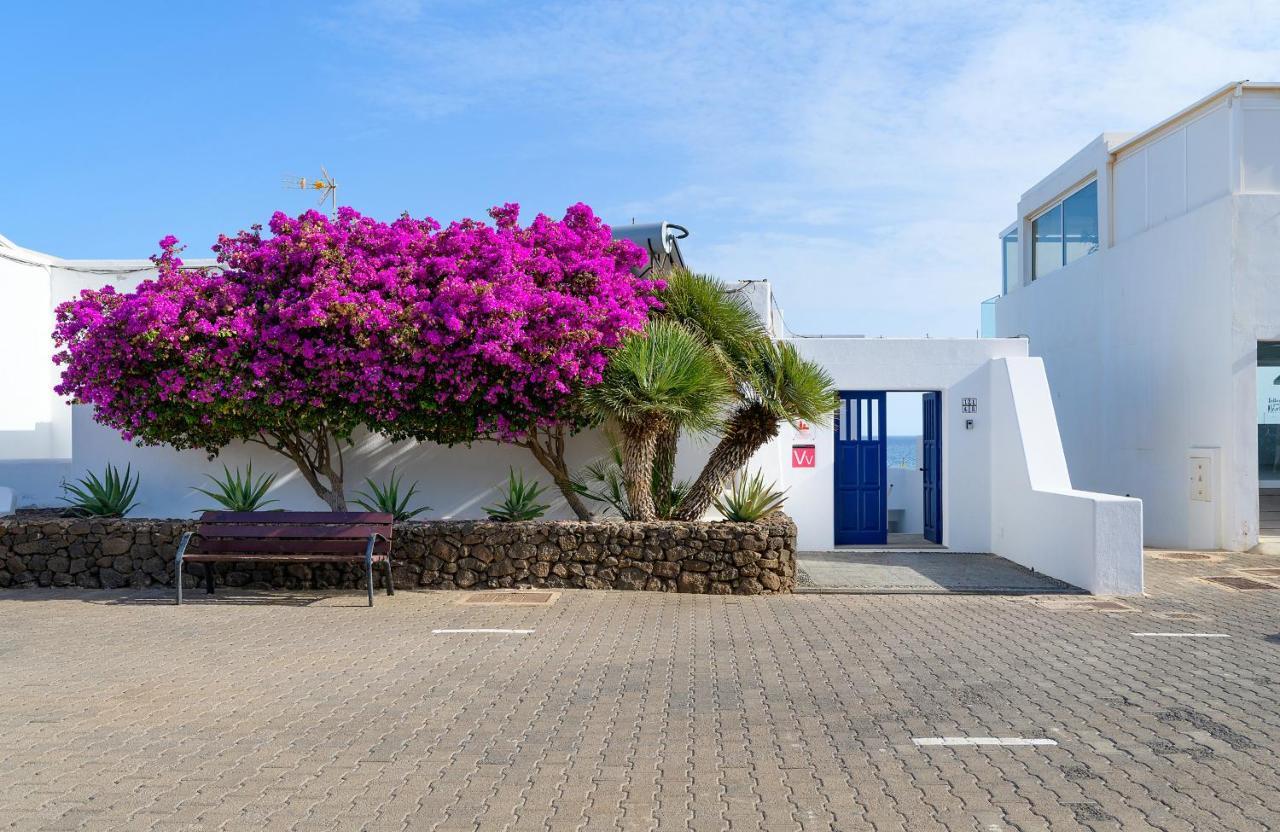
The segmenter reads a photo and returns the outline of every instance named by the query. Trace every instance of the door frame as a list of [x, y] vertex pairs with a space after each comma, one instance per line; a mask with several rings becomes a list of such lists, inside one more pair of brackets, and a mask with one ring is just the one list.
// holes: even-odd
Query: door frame
[[[833, 425], [833, 540], [836, 545], [887, 545], [887, 502], [888, 494], [887, 471], [887, 396], [885, 391], [869, 390], [839, 390], [840, 403]], [[847, 519], [840, 485], [842, 444], [862, 443], [878, 445], [878, 458], [876, 462], [876, 477], [878, 484], [878, 528], [845, 533], [846, 541], [842, 542], [842, 520]], [[864, 423], [861, 406], [849, 407], [850, 402], [869, 402]], [[842, 426], [851, 431], [848, 435], [858, 437], [841, 440]], [[846, 538], [851, 534], [861, 539], [851, 541]], [[842, 423], [841, 415], [849, 413], [849, 418]]]
[[[887, 544], [889, 484], [887, 474], [888, 421], [889, 417], [887, 393], [922, 393], [922, 409], [926, 396], [936, 396], [937, 408], [937, 437], [936, 441], [937, 479], [934, 498], [937, 518], [936, 545], [945, 545], [945, 515], [946, 489], [944, 471], [946, 422], [945, 413], [945, 391], [940, 389], [906, 388], [893, 388], [881, 390], [857, 389], [839, 390], [841, 405], [832, 426], [833, 454], [832, 481], [833, 516], [832, 520], [833, 542], [835, 547], [870, 548]], [[877, 395], [881, 397], [880, 443], [881, 451], [880, 500], [882, 514], [881, 526], [885, 531], [885, 543], [838, 543], [841, 514], [840, 494], [837, 488], [839, 473], [840, 414], [848, 397]], [[920, 498], [923, 513], [924, 488], [922, 483]], [[922, 422], [921, 454], [925, 453]], [[922, 469], [924, 462], [923, 458], [917, 461]]]
[[[942, 391], [925, 391], [922, 395], [922, 423], [921, 456], [918, 462], [922, 475], [922, 487], [923, 535], [927, 541], [938, 545], [942, 545], [944, 529], [942, 490], [943, 482], [943, 440]], [[931, 507], [934, 520], [932, 530], [929, 521]], [[934, 439], [929, 439], [931, 422]], [[932, 490], [928, 477], [932, 470]]]

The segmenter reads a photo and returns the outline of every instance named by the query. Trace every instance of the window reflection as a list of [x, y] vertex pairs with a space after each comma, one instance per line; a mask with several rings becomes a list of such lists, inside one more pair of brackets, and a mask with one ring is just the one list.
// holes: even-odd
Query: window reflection
[[1034, 240], [1033, 257], [1033, 279], [1037, 279], [1058, 269], [1063, 265], [1062, 231], [1062, 205], [1058, 204], [1032, 222], [1032, 232]]
[[1076, 191], [1035, 219], [1032, 224], [1034, 241], [1033, 254], [1033, 279], [1043, 276], [1098, 250], [1099, 236], [1096, 180]]
[[1070, 263], [1097, 250], [1099, 239], [1098, 228], [1097, 185], [1096, 180], [1068, 197], [1063, 204], [1063, 224], [1065, 248], [1064, 263]]

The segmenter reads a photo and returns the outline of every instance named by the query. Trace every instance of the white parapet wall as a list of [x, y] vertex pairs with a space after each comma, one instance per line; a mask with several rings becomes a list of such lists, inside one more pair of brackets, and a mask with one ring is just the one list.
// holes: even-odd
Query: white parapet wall
[[1044, 368], [1040, 358], [1006, 358], [991, 362], [989, 372], [992, 429], [991, 458], [992, 481], [991, 522], [993, 551], [1009, 559], [1098, 594], [1114, 595], [1141, 594], [1143, 586], [1142, 535], [1142, 502], [1137, 499], [1077, 490], [1072, 487]]

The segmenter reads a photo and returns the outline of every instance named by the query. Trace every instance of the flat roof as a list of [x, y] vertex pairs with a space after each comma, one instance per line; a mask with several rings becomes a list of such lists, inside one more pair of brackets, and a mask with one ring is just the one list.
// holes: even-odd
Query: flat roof
[[1237, 94], [1245, 89], [1268, 90], [1280, 89], [1280, 82], [1255, 82], [1245, 79], [1226, 84], [1153, 126], [1137, 133], [1109, 148], [1110, 152], [1114, 155], [1121, 152], [1129, 147], [1143, 142], [1175, 123], [1181, 121], [1214, 103], [1219, 99], [1229, 94]]

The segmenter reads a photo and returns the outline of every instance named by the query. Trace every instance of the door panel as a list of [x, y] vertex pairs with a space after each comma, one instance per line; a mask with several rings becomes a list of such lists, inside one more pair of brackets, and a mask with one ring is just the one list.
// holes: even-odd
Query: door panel
[[884, 436], [886, 395], [882, 392], [842, 392], [835, 425], [835, 541], [836, 545], [855, 544], [883, 544], [887, 542], [887, 444]]
[[941, 394], [937, 392], [924, 393], [922, 400], [923, 411], [922, 420], [923, 431], [921, 468], [923, 473], [923, 501], [924, 537], [933, 543], [942, 544], [941, 453]]

